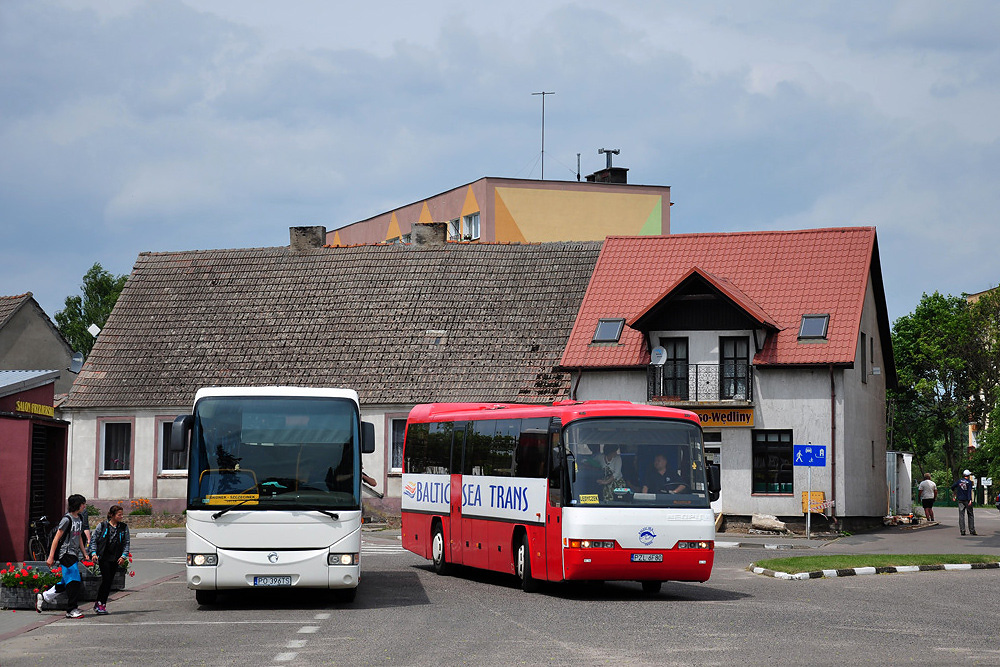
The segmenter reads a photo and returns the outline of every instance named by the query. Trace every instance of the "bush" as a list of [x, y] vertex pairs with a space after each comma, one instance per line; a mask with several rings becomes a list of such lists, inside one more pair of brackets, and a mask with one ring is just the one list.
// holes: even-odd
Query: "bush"
[[101, 512], [99, 508], [93, 505], [88, 504], [86, 507], [86, 514], [89, 516], [97, 516], [101, 514]]
[[130, 501], [131, 509], [128, 515], [152, 515], [152, 507], [150, 501], [146, 498], [140, 498]]

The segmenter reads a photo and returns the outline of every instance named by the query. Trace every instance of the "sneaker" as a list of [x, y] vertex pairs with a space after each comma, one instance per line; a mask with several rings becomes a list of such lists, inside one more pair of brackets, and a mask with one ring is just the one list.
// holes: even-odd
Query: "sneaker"
[[36, 595], [35, 608], [38, 613], [42, 613], [43, 609], [43, 602], [44, 602], [42, 593], [39, 593]]
[[970, 531], [970, 534], [973, 536], [977, 536], [977, 533], [974, 531]]
[[66, 612], [66, 618], [71, 619], [76, 619], [83, 618], [84, 616], [83, 612], [78, 608], [74, 609]]
[[961, 536], [965, 536], [966, 534], [963, 530], [961, 533]]
[[106, 609], [106, 605], [98, 603], [99, 604], [95, 604], [95, 610], [96, 614], [101, 615], [105, 615], [109, 613]]

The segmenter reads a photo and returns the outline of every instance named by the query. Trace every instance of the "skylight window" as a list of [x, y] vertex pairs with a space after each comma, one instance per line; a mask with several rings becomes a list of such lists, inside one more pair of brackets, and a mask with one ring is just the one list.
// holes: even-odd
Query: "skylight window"
[[808, 315], [803, 315], [798, 338], [802, 339], [825, 339], [827, 335], [830, 314], [810, 314]]
[[597, 343], [618, 343], [624, 326], [624, 319], [600, 319], [597, 326], [592, 342]]

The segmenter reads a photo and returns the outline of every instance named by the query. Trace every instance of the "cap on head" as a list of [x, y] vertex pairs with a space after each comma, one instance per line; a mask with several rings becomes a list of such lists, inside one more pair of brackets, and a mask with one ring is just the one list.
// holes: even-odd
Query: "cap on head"
[[969, 470], [967, 469], [963, 472], [963, 476], [967, 476], [972, 475], [972, 472]]

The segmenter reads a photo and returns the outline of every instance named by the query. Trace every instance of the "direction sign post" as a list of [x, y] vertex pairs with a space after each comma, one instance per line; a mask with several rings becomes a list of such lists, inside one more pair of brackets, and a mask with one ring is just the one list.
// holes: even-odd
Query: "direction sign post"
[[806, 530], [807, 540], [811, 539], [811, 503], [812, 499], [811, 480], [811, 473], [812, 467], [825, 467], [826, 463], [826, 446], [822, 445], [812, 445], [811, 442], [806, 445], [793, 445], [793, 466], [805, 466], [808, 470], [807, 481], [807, 493]]

